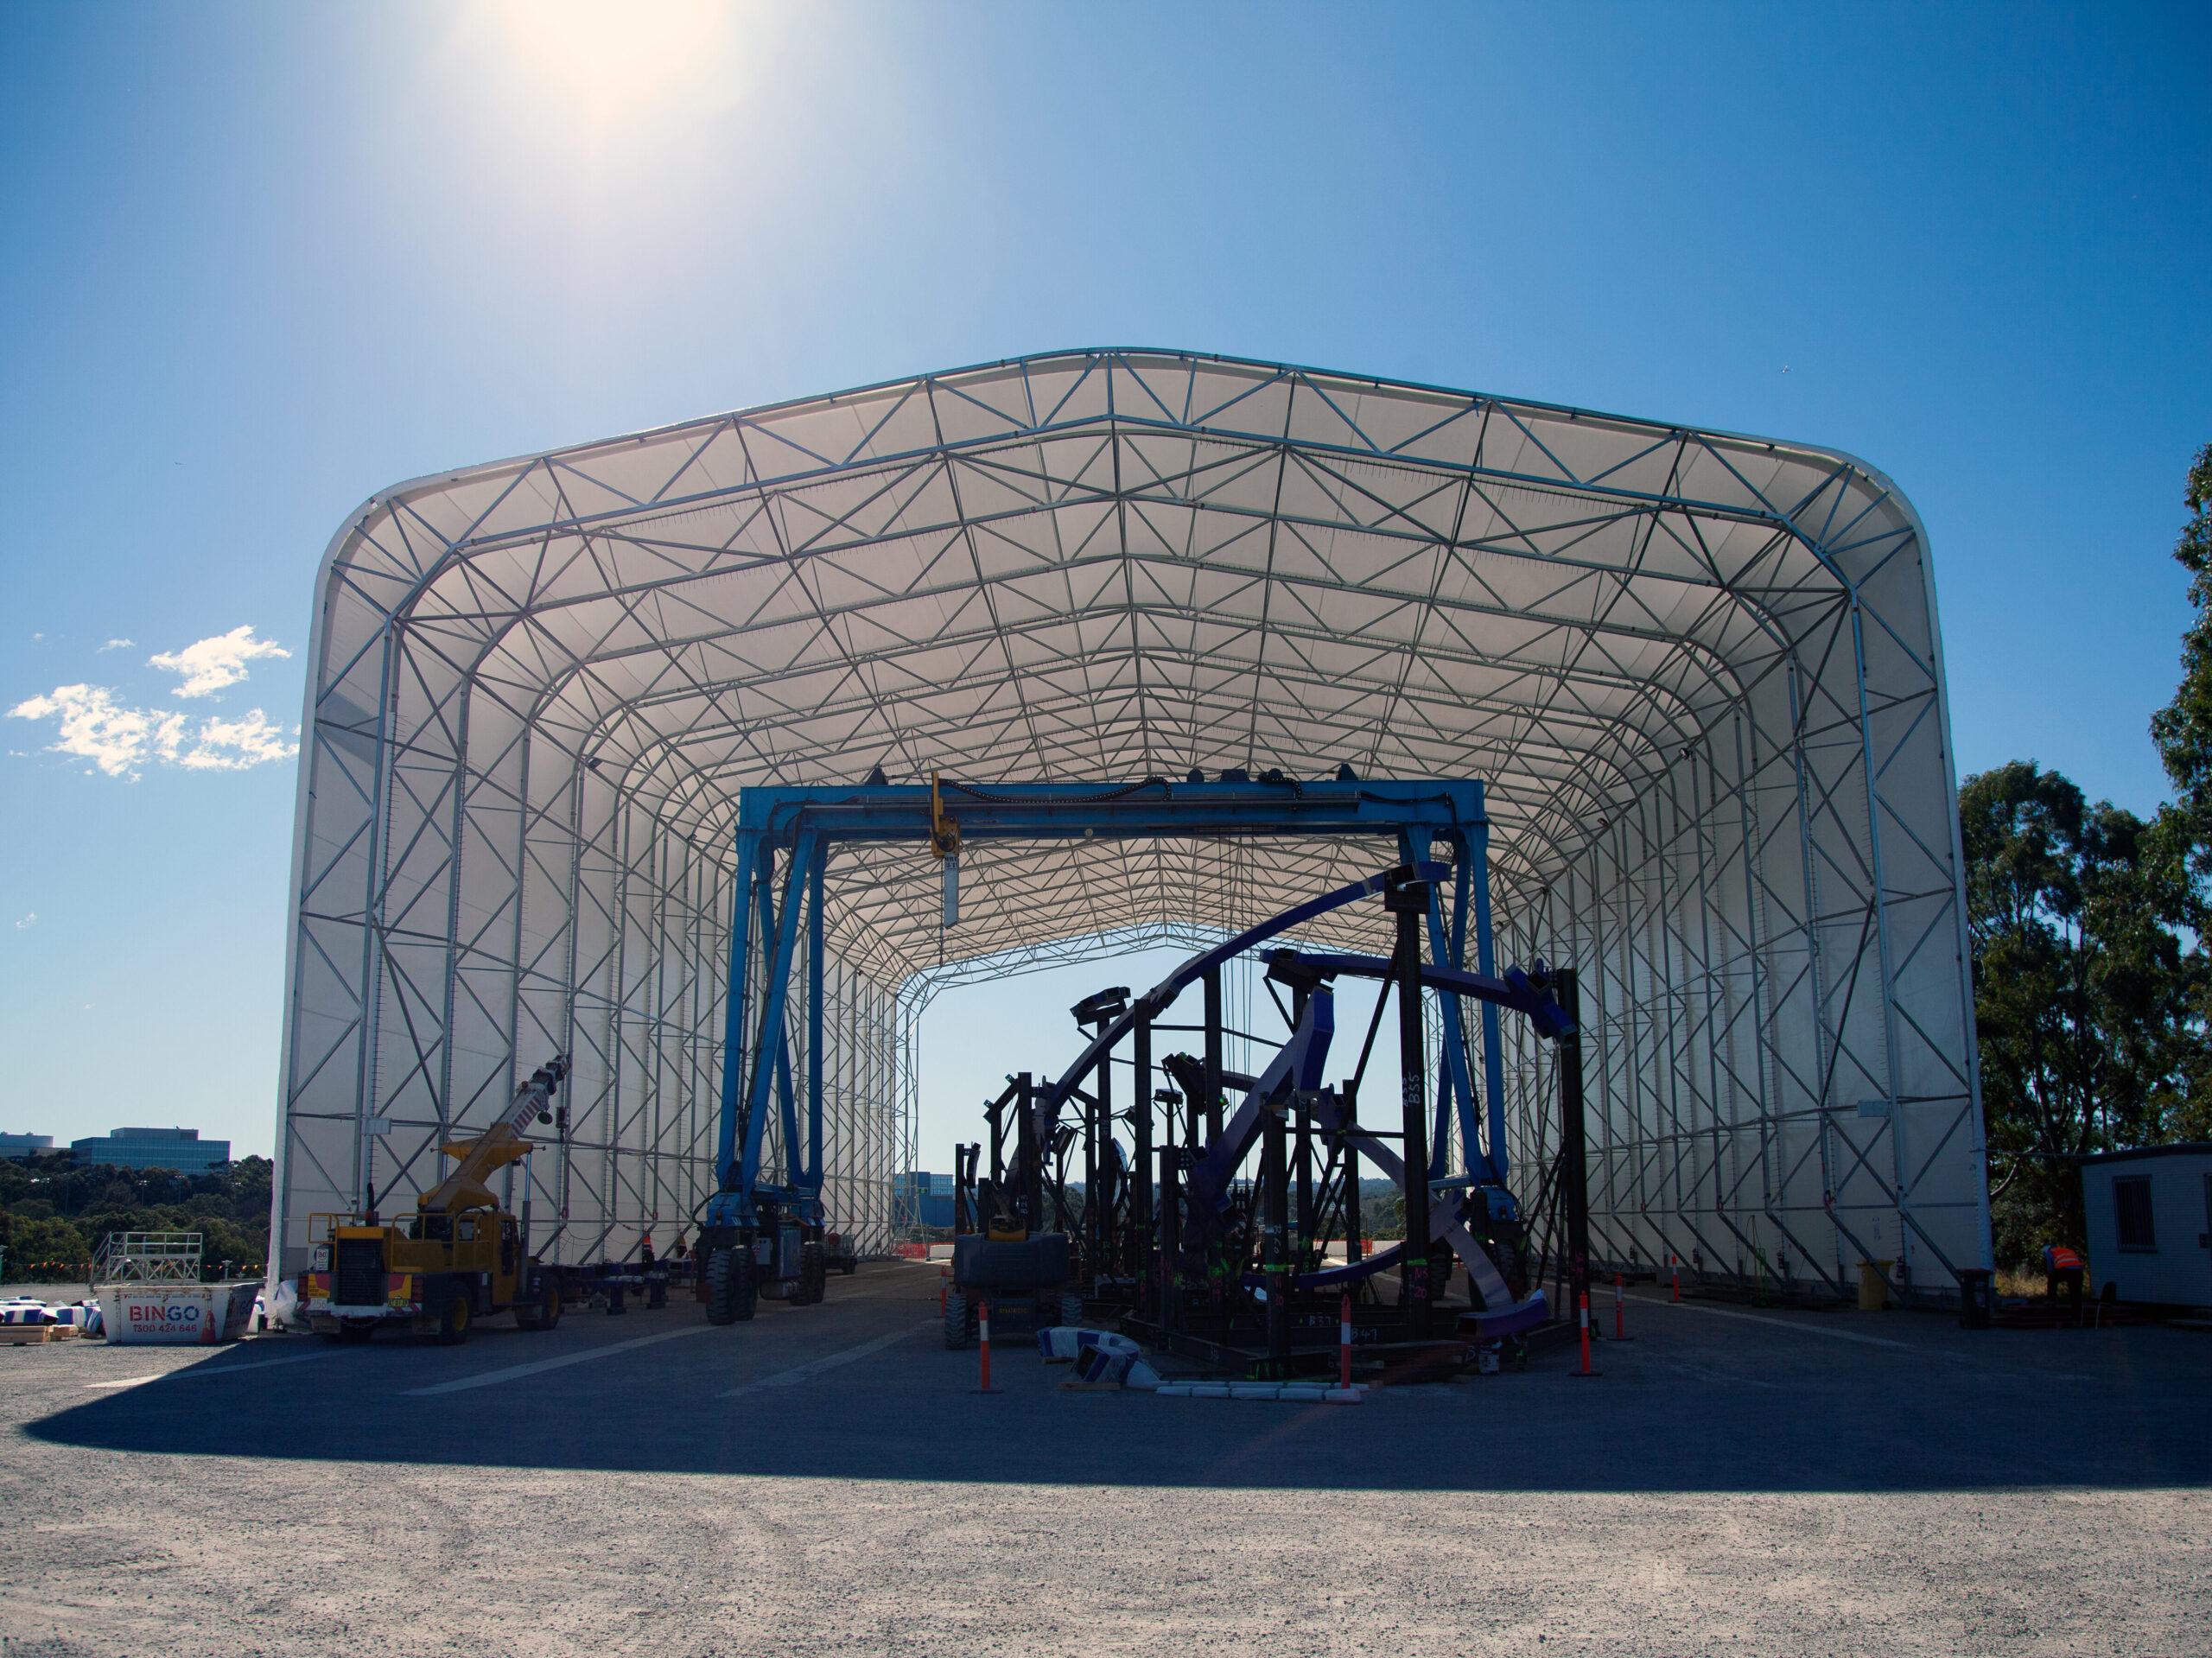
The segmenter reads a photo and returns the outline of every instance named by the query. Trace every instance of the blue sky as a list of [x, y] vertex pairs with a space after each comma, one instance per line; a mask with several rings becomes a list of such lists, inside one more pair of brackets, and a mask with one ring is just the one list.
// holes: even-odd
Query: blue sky
[[[73, 6], [16, 3], [0, 18], [0, 703], [47, 710], [0, 723], [0, 1127], [73, 1137], [129, 1122], [185, 1122], [265, 1152], [272, 1136], [294, 764], [270, 758], [298, 722], [313, 576], [328, 537], [362, 497], [401, 478], [716, 410], [1052, 346], [1155, 344], [1348, 369], [1838, 446], [1889, 473], [1919, 506], [1934, 546], [1961, 770], [2031, 756], [2140, 811], [2164, 792], [2145, 723], [2174, 683], [2184, 582], [2169, 557], [2189, 455], [2212, 435], [2212, 121], [2202, 88], [2212, 13], [2180, 7], [1051, 7]], [[1057, 1032], [1078, 994], [1154, 974], [1098, 965], [1011, 990], [948, 995], [931, 1017], [923, 1160], [933, 1166], [1006, 1061], [968, 1034], [1031, 1013]], [[88, 708], [118, 773], [49, 746]], [[150, 662], [229, 635], [195, 659], [245, 677], [183, 697], [193, 670]]]

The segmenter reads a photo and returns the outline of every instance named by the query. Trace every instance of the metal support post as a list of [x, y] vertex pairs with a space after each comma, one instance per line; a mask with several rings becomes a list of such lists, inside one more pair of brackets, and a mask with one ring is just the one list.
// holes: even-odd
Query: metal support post
[[[1498, 1009], [1486, 1001], [1481, 1010], [1487, 1139], [1486, 1153], [1492, 1179], [1503, 1185], [1508, 1174], [1503, 1051]], [[1487, 819], [1472, 823], [1464, 831], [1468, 843], [1467, 875], [1473, 901], [1477, 951], [1475, 969], [1484, 976], [1496, 976], [1496, 966], [1487, 859], [1489, 832]]]
[[1567, 1294], [1569, 1305], [1586, 1306], [1589, 1286], [1588, 1220], [1584, 1090], [1577, 975], [1573, 969], [1555, 969], [1553, 994], [1575, 1032], [1559, 1040], [1557, 1055], [1560, 1096], [1560, 1140], [1562, 1202], [1567, 1236]]
[[1223, 1063], [1223, 1007], [1221, 972], [1218, 965], [1208, 968], [1204, 976], [1205, 1099], [1199, 1103], [1205, 1113], [1209, 1146], [1219, 1141], [1223, 1129], [1221, 1100]]
[[1312, 1264], [1309, 1258], [1313, 1247], [1316, 1222], [1313, 1180], [1312, 1123], [1310, 1115], [1300, 1113], [1297, 1125], [1294, 1158], [1296, 1209], [1296, 1228], [1300, 1270], [1304, 1271]]
[[1428, 906], [1428, 884], [1408, 878], [1385, 889], [1385, 905], [1396, 916], [1396, 971], [1402, 1082], [1402, 1160], [1406, 1231], [1402, 1258], [1402, 1299], [1412, 1340], [1427, 1339], [1431, 1327], [1427, 1264], [1429, 1199], [1426, 1160], [1427, 1110], [1421, 977], [1421, 931]]
[[1043, 1231], [1041, 1159], [1044, 1153], [1038, 1141], [1032, 1073], [1023, 1072], [1016, 1077], [1018, 1119], [1016, 1159], [1020, 1218], [1024, 1229], [1032, 1233]]
[[[1295, 1132], [1294, 1165], [1296, 1183], [1296, 1234], [1298, 1240], [1299, 1270], [1306, 1268], [1305, 1256], [1311, 1245], [1313, 1229], [1310, 1114], [1302, 1111], [1298, 1114]], [[1302, 1027], [1312, 990], [1301, 983], [1292, 988], [1291, 1022], [1294, 1032]]]
[[[804, 892], [804, 873], [811, 861], [817, 836], [810, 830], [801, 830], [792, 854], [783, 911], [775, 919], [775, 945], [771, 959], [748, 1092], [747, 1140], [742, 1154], [739, 1187], [741, 1197], [748, 1197], [760, 1169], [769, 1092], [772, 1084], [784, 1083], [787, 1077], [786, 1014], [791, 976]], [[785, 1159], [787, 1171], [794, 1159], [788, 1136], [796, 1127], [795, 1113], [786, 1106]]]
[[1147, 1296], [1151, 1279], [1151, 1242], [1153, 1236], [1153, 1120], [1156, 1107], [1152, 1098], [1151, 1014], [1141, 1008], [1132, 1033], [1134, 1155], [1132, 1159], [1128, 1271], [1138, 1284], [1141, 1300]]
[[1345, 1236], [1347, 1266], [1356, 1264], [1361, 1260], [1362, 1219], [1359, 1185], [1359, 1156], [1355, 1138], [1357, 1123], [1357, 1091], [1352, 1081], [1347, 1078], [1342, 1088], [1344, 1128], [1340, 1138], [1343, 1223]]
[[[1436, 1140], [1443, 1143], [1451, 1106], [1455, 1104], [1462, 1121], [1466, 1166], [1470, 1173], [1478, 1172], [1473, 1089], [1466, 1064], [1466, 1051], [1459, 997], [1441, 996], [1439, 1007], [1442, 1032], [1440, 1074], [1445, 1080], [1449, 1100], [1439, 1101]], [[1462, 924], [1447, 931], [1440, 888], [1430, 883], [1425, 918], [1428, 924], [1431, 959], [1454, 969], [1464, 967], [1464, 897], [1457, 901]], [[1463, 895], [1467, 878], [1466, 853], [1463, 837], [1452, 838], [1457, 860], [1457, 887]], [[1398, 836], [1402, 859], [1410, 867], [1416, 860], [1415, 836], [1402, 829]], [[1447, 1173], [1440, 1158], [1432, 1158], [1431, 1178]]]
[[1287, 1217], [1286, 1121], [1283, 1106], [1270, 1103], [1264, 1114], [1260, 1178], [1262, 1222], [1261, 1272], [1266, 1299], [1265, 1323], [1268, 1357], [1279, 1359], [1288, 1356], [1290, 1335]]
[[1114, 1118], [1111, 1102], [1111, 1047], [1100, 1055], [1096, 1073], [1096, 1099], [1093, 1119], [1096, 1129], [1093, 1156], [1097, 1185], [1086, 1191], [1086, 1210], [1093, 1217], [1090, 1228], [1094, 1250], [1085, 1259], [1094, 1281], [1110, 1272], [1118, 1242], [1115, 1223], [1116, 1172], [1114, 1166]]
[[1099, 1178], [1100, 1164], [1099, 1129], [1105, 1089], [1109, 1084], [1110, 1054], [1100, 1054], [1094, 1079], [1093, 1098], [1082, 1116], [1084, 1192], [1082, 1230], [1084, 1272], [1094, 1282], [1100, 1261], [1103, 1230]]
[[[806, 873], [809, 911], [807, 995], [807, 1142], [804, 1187], [818, 1200], [823, 1187], [823, 1009], [825, 962], [824, 933], [824, 882], [828, 847], [826, 841], [816, 840]], [[804, 1219], [810, 1236], [818, 1236], [822, 1227], [817, 1204], [810, 1204]]]
[[715, 1172], [722, 1190], [734, 1191], [738, 1184], [739, 1133], [747, 1046], [746, 1007], [753, 905], [752, 884], [757, 878], [762, 839], [757, 831], [740, 829], [735, 836], [736, 868], [726, 994], [724, 1060]]
[[1161, 1147], [1159, 1157], [1160, 1197], [1159, 1236], [1160, 1254], [1161, 1295], [1160, 1318], [1163, 1331], [1175, 1330], [1179, 1324], [1179, 1281], [1180, 1237], [1179, 1174], [1181, 1154], [1171, 1134], [1170, 1143]]

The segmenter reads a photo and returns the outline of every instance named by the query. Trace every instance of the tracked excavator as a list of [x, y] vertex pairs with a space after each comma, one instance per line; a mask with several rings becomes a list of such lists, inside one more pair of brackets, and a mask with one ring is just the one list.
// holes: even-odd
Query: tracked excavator
[[300, 1285], [300, 1302], [315, 1332], [342, 1342], [365, 1342], [380, 1328], [400, 1329], [454, 1345], [464, 1342], [478, 1319], [512, 1311], [522, 1329], [550, 1330], [560, 1321], [562, 1301], [557, 1273], [525, 1255], [526, 1241], [517, 1216], [505, 1211], [487, 1183], [491, 1176], [537, 1149], [522, 1131], [533, 1121], [550, 1122], [553, 1096], [566, 1075], [565, 1059], [556, 1057], [520, 1087], [499, 1120], [480, 1137], [443, 1144], [442, 1152], [457, 1163], [438, 1185], [417, 1197], [416, 1213], [404, 1222], [381, 1223], [372, 1209], [360, 1217], [316, 1217], [309, 1267]]

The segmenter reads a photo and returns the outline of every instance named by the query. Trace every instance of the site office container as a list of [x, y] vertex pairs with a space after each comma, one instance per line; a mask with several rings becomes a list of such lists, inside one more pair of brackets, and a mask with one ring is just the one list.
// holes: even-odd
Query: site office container
[[2212, 1307], [2212, 1144], [2179, 1144], [2098, 1155], [2082, 1159], [2081, 1166], [2092, 1293], [2110, 1283], [2121, 1301]]

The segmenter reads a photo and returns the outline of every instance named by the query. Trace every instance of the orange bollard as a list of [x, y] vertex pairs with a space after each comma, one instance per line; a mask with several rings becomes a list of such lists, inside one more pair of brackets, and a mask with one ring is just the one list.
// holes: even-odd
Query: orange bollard
[[1352, 1336], [1349, 1291], [1343, 1293], [1340, 1307], [1340, 1352], [1339, 1384], [1341, 1388], [1348, 1390], [1351, 1385], [1351, 1355]]
[[1587, 1291], [1583, 1291], [1579, 1297], [1579, 1319], [1580, 1340], [1581, 1369], [1569, 1373], [1572, 1376], [1593, 1377], [1602, 1374], [1593, 1369], [1592, 1359], [1589, 1299]]
[[978, 1302], [981, 1361], [981, 1384], [978, 1391], [986, 1394], [993, 1392], [990, 1379], [990, 1341], [988, 1305], [986, 1300]]
[[1670, 1255], [1669, 1258], [1672, 1276], [1672, 1299], [1677, 1304], [1680, 1300], [1679, 1260]]
[[1617, 1270], [1616, 1279], [1616, 1340], [1625, 1340], [1624, 1320], [1624, 1275]]
[[946, 1270], [941, 1267], [940, 1273], [940, 1319], [944, 1318], [947, 1309], [948, 1290], [948, 1282]]

